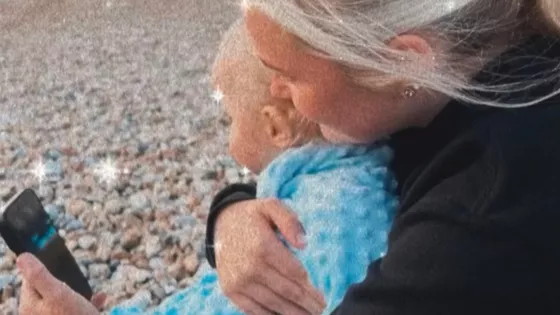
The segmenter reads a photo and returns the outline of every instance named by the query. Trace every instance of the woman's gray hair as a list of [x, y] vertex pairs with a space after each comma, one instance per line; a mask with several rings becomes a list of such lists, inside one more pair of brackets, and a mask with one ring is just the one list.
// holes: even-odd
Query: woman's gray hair
[[[242, 0], [243, 9], [254, 8], [265, 14], [285, 29], [303, 41], [305, 45], [316, 53], [334, 60], [348, 69], [358, 83], [373, 89], [385, 84], [397, 81], [408, 82], [462, 101], [497, 107], [519, 107], [533, 105], [560, 93], [560, 89], [540, 99], [525, 103], [509, 104], [480, 96], [484, 93], [504, 93], [522, 91], [538, 84], [557, 79], [560, 75], [559, 66], [537, 78], [527, 78], [514, 83], [482, 84], [470, 81], [470, 76], [492, 57], [527, 37], [529, 27], [537, 21], [549, 24], [553, 30], [560, 31], [560, 0], [341, 0]], [[445, 43], [446, 45], [433, 44], [435, 57], [434, 65], [419, 66], [423, 59], [417, 54], [390, 48], [386, 43], [398, 34], [422, 34], [430, 43]]]

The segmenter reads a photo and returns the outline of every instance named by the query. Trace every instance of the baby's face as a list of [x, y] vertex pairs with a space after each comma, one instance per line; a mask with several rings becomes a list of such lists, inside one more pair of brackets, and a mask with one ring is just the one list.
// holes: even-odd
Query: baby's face
[[230, 120], [229, 145], [229, 152], [237, 162], [255, 173], [259, 173], [278, 153], [278, 149], [271, 144], [269, 138], [264, 131], [265, 125], [264, 118], [261, 112], [262, 104], [267, 101], [268, 86], [255, 80], [253, 75], [259, 69], [248, 69], [246, 64], [243, 68], [239, 63], [231, 63], [224, 61], [217, 63], [213, 70], [214, 87], [218, 94], [223, 96], [221, 101]]

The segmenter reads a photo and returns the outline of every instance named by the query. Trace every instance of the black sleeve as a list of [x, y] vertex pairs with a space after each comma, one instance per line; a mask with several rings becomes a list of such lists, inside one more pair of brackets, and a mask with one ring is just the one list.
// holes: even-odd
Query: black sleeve
[[[530, 244], [506, 224], [490, 228], [493, 222], [470, 216], [442, 216], [438, 212], [425, 209], [402, 218], [396, 223], [389, 250], [385, 258], [371, 264], [364, 281], [350, 288], [335, 315], [371, 314], [381, 315], [430, 314], [517, 314], [520, 309], [526, 309], [534, 303], [537, 308], [558, 301], [559, 261], [553, 258], [553, 252], [547, 253]], [[457, 213], [468, 212], [459, 205], [447, 204], [446, 209]], [[550, 241], [559, 241], [558, 233], [547, 233], [555, 234]]]
[[254, 199], [256, 195], [256, 183], [251, 183], [249, 184], [233, 184], [220, 191], [211, 203], [209, 214], [207, 222], [205, 248], [206, 246], [206, 256], [209, 263], [213, 268], [216, 268], [214, 245], [214, 232], [216, 220], [221, 212], [230, 205], [237, 202]]
[[[393, 237], [390, 249], [384, 259], [371, 263], [364, 281], [350, 288], [335, 315], [368, 314], [384, 315], [389, 314], [401, 315], [416, 314], [486, 314], [482, 305], [491, 303], [505, 304], [496, 297], [509, 295], [506, 291], [519, 289], [519, 285], [511, 275], [522, 275], [525, 268], [535, 265], [531, 258], [518, 254], [524, 249], [504, 236], [491, 236], [488, 231], [472, 229], [460, 223], [428, 213], [411, 216], [398, 222], [397, 231]], [[493, 301], [487, 299], [490, 295], [497, 298]], [[463, 211], [459, 206], [454, 210]], [[509, 314], [498, 312], [494, 314]]]
[[[495, 141], [470, 162], [457, 169], [462, 156], [473, 156], [474, 153], [459, 150], [442, 160], [433, 170], [454, 169], [441, 176], [430, 175], [424, 180], [417, 180], [409, 195], [416, 195], [413, 201], [405, 203], [394, 223], [389, 239], [389, 246], [386, 256], [370, 265], [365, 280], [349, 289], [334, 315], [372, 314], [376, 315], [441, 314], [556, 314], [560, 312], [560, 220], [558, 182], [560, 175], [560, 152], [558, 145], [544, 137], [539, 141], [522, 142], [527, 132], [523, 131], [518, 135], [510, 132], [505, 134], [511, 142], [501, 147]], [[552, 311], [540, 311], [546, 307], [551, 307]]]

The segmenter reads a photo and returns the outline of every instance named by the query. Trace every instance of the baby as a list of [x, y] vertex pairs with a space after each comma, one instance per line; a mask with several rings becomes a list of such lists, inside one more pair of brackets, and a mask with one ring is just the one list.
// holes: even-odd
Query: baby
[[[236, 23], [225, 35], [212, 71], [214, 86], [218, 89], [230, 120], [230, 151], [235, 160], [259, 175], [257, 186], [257, 198], [277, 198], [296, 212], [307, 233], [307, 247], [301, 251], [293, 250], [309, 273], [312, 283], [324, 294], [327, 306], [323, 313], [330, 314], [342, 300], [345, 292], [351, 284], [362, 281], [369, 263], [381, 256], [386, 249], [386, 237], [397, 203], [394, 190], [396, 186], [387, 168], [392, 156], [391, 150], [381, 144], [366, 146], [329, 144], [321, 140], [318, 126], [306, 120], [299, 114], [291, 103], [271, 98], [269, 88], [273, 73], [265, 68], [251, 52], [251, 46], [242, 24]], [[199, 315], [210, 314], [235, 315], [242, 314], [221, 292], [216, 272], [206, 265], [199, 270], [197, 277], [199, 282], [169, 297], [154, 309], [148, 311], [136, 306], [124, 304], [113, 309], [110, 314], [187, 314]]]

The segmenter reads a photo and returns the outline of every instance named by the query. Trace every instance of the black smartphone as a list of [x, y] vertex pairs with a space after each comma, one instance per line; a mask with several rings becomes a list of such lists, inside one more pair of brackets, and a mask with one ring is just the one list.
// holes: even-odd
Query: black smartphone
[[93, 292], [86, 278], [81, 271], [76, 261], [55, 228], [52, 221], [35, 192], [31, 189], [25, 189], [10, 199], [0, 215], [0, 234], [10, 249], [17, 255], [28, 252], [36, 256], [56, 278], [65, 283], [88, 300], [92, 297]]

